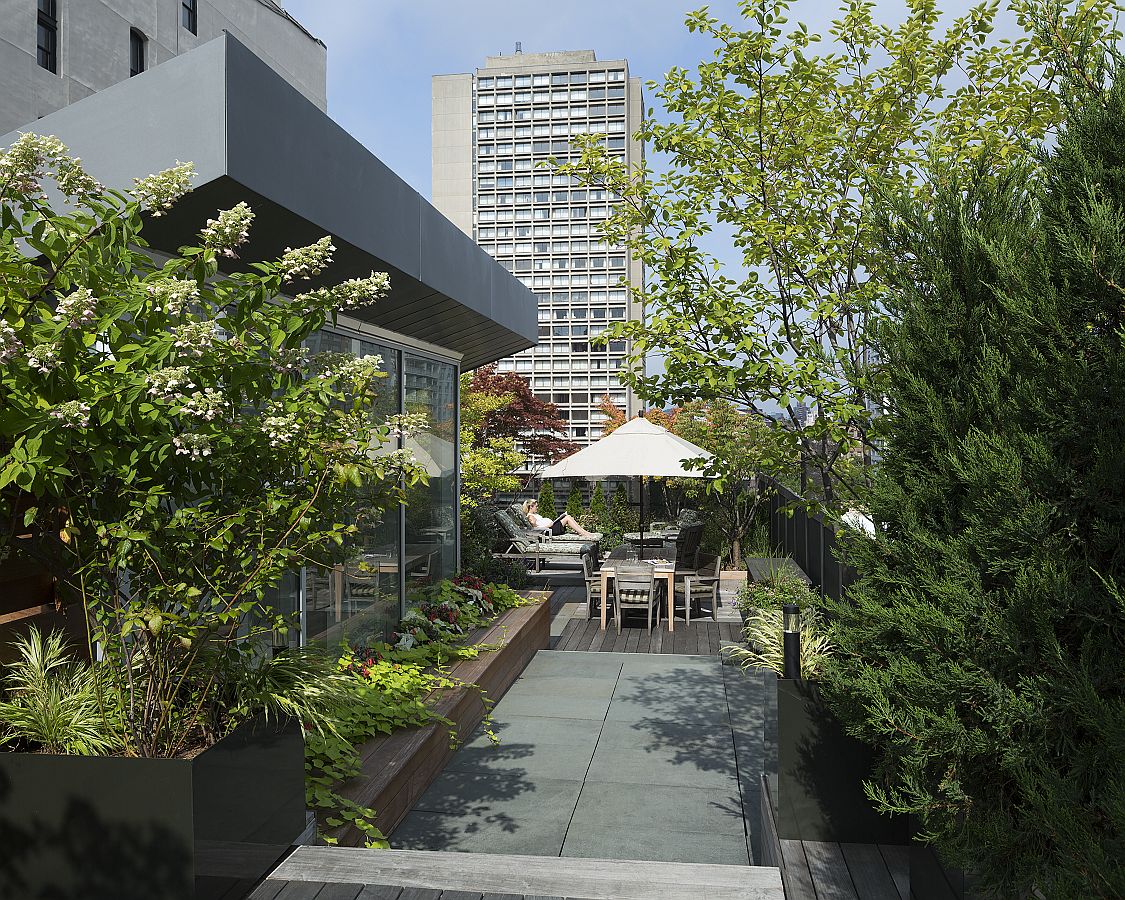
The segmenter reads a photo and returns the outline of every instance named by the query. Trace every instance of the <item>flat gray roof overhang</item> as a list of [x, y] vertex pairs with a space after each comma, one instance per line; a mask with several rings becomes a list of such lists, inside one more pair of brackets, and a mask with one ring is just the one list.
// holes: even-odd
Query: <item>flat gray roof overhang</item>
[[[234, 38], [226, 35], [73, 104], [21, 129], [60, 137], [100, 182], [112, 187], [129, 187], [134, 179], [191, 160], [197, 171], [196, 188], [167, 215], [147, 221], [144, 234], [151, 247], [167, 251], [195, 242], [195, 235], [217, 211], [245, 199], [257, 213], [249, 243], [239, 250], [242, 262], [268, 259], [330, 233], [337, 247], [336, 261], [321, 279], [300, 284], [300, 289], [380, 271], [390, 273], [391, 294], [371, 307], [350, 312], [351, 317], [461, 353], [463, 368], [474, 368], [534, 345], [537, 333], [537, 300], [532, 293], [363, 146]], [[5, 148], [18, 136], [14, 132], [0, 139]]]

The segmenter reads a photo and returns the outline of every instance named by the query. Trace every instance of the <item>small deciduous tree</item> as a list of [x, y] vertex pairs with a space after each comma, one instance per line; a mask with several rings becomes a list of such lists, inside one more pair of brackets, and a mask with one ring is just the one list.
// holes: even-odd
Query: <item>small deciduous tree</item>
[[483, 413], [474, 434], [478, 445], [484, 445], [496, 439], [511, 440], [516, 449], [526, 457], [553, 462], [577, 450], [579, 446], [567, 438], [567, 422], [560, 414], [558, 407], [535, 396], [527, 380], [515, 372], [499, 372], [496, 364], [489, 364], [473, 371], [466, 382], [471, 395], [505, 397], [506, 401]]
[[[807, 480], [815, 477], [828, 504], [855, 494], [866, 468], [842, 465], [850, 453], [874, 446], [877, 358], [871, 354], [871, 330], [882, 317], [887, 295], [876, 207], [881, 198], [911, 193], [924, 203], [936, 183], [956, 172], [1002, 167], [1066, 118], [1056, 92], [1058, 72], [1083, 42], [1112, 47], [1118, 38], [1113, 0], [1010, 0], [1008, 8], [1026, 32], [1006, 41], [990, 38], [1000, 8], [996, 0], [974, 4], [945, 25], [933, 0], [907, 0], [905, 21], [894, 27], [876, 23], [873, 2], [843, 0], [826, 45], [802, 23], [787, 23], [788, 0], [742, 0], [740, 25], [722, 23], [702, 9], [687, 16], [687, 28], [713, 39], [716, 54], [690, 71], [675, 66], [660, 84], [649, 84], [667, 115], [645, 117], [637, 136], [669, 161], [663, 173], [625, 167], [597, 135], [580, 136], [581, 159], [558, 170], [621, 197], [604, 231], [610, 242], [623, 245], [646, 266], [646, 285], [632, 290], [645, 307], [645, 320], [614, 324], [603, 338], [629, 340], [629, 364], [621, 378], [648, 402], [680, 404], [694, 400], [725, 400], [765, 416], [780, 408], [791, 426], [781, 433]], [[741, 270], [723, 268], [713, 245], [726, 241]], [[647, 373], [644, 360], [656, 352], [665, 359], [662, 370]], [[814, 410], [806, 423], [796, 415], [799, 402]]]

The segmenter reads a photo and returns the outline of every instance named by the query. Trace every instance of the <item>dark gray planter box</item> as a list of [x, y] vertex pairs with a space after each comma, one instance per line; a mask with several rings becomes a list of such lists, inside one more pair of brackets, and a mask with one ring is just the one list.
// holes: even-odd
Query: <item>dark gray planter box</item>
[[974, 891], [972, 878], [960, 870], [946, 866], [932, 847], [916, 843], [910, 846], [910, 873], [912, 897], [916, 900], [979, 900], [980, 895]]
[[908, 844], [910, 839], [906, 818], [885, 816], [876, 812], [864, 794], [863, 782], [871, 778], [873, 757], [869, 748], [846, 734], [823, 700], [814, 682], [778, 678], [778, 762], [777, 831], [780, 839], [852, 843]]
[[305, 827], [304, 746], [299, 723], [289, 722], [281, 726], [247, 723], [193, 760], [140, 759], [0, 753], [0, 897], [39, 900], [78, 898], [85, 900], [198, 900], [241, 896], [283, 856]]

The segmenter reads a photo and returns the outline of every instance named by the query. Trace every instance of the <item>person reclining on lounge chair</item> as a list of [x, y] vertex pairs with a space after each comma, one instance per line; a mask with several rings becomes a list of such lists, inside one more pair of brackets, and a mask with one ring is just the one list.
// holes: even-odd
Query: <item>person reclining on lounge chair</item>
[[583, 538], [590, 539], [595, 539], [593, 534], [581, 526], [573, 517], [566, 513], [554, 520], [538, 514], [537, 500], [528, 500], [523, 503], [524, 514], [533, 527], [545, 530], [552, 535], [561, 535], [565, 527]]

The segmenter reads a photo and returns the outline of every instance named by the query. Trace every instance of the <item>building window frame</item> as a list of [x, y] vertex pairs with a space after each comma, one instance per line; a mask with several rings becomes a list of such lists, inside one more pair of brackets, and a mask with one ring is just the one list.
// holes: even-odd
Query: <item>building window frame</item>
[[37, 0], [37, 62], [39, 66], [54, 74], [58, 74], [58, 30], [59, 20], [57, 4], [57, 0]]
[[181, 25], [196, 36], [198, 33], [198, 0], [181, 0]]
[[130, 28], [130, 78], [142, 73], [146, 70], [147, 58], [147, 38], [139, 29]]

